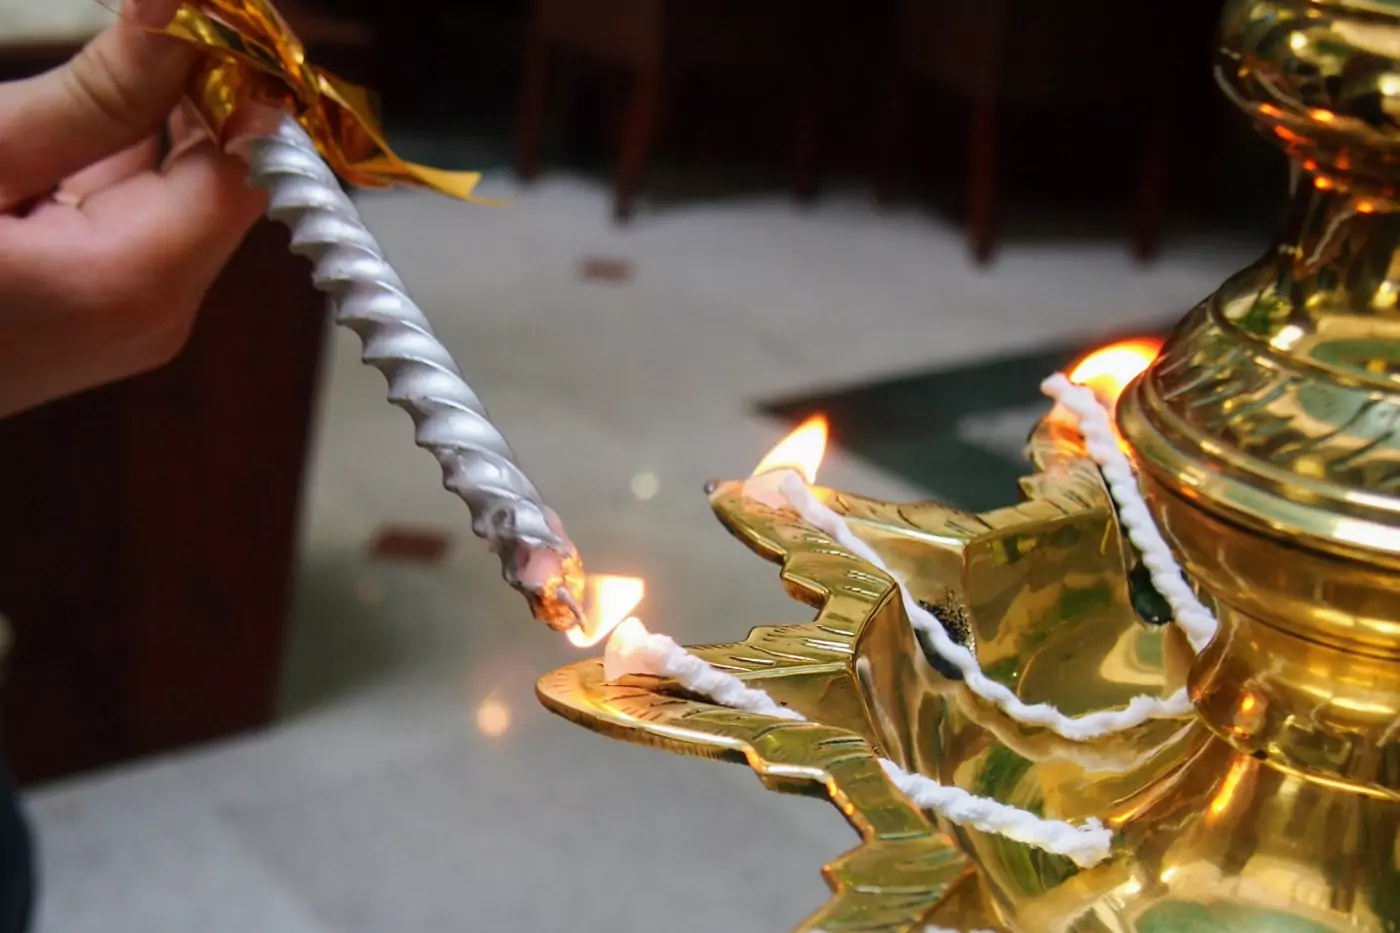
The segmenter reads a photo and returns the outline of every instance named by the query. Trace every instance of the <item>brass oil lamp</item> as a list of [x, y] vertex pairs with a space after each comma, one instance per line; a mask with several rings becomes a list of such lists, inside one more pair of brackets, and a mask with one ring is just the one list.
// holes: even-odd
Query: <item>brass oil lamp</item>
[[[1157, 523], [1221, 627], [1199, 655], [1160, 617], [1100, 472], [1073, 427], [1052, 414], [1033, 433], [1023, 503], [976, 515], [932, 503], [892, 504], [832, 490], [815, 490], [976, 655], [983, 670], [1029, 702], [1051, 701], [1068, 715], [1114, 708], [1143, 693], [1165, 698], [1187, 687], [1192, 713], [1079, 742], [1013, 720], [970, 694], [917, 639], [892, 580], [791, 513], [745, 496], [742, 482], [716, 483], [709, 495], [720, 522], [758, 554], [779, 564], [788, 592], [819, 610], [810, 623], [756, 629], [742, 642], [693, 650], [807, 718], [791, 723], [724, 708], [650, 677], [607, 679], [599, 661], [584, 661], [543, 678], [538, 692], [549, 709], [600, 733], [685, 754], [747, 762], [771, 789], [829, 796], [860, 834], [861, 845], [824, 868], [833, 896], [798, 929], [836, 933], [992, 929], [1020, 933], [1379, 933], [1400, 930], [1400, 200], [1400, 1], [1386, 0], [1237, 0], [1224, 15], [1217, 72], [1227, 95], [1286, 150], [1296, 169], [1292, 203], [1276, 246], [1195, 308], [1117, 406], [1117, 426]], [[926, 815], [890, 782], [877, 759], [1061, 820], [1100, 819], [1116, 833], [1111, 857], [1091, 867]]]

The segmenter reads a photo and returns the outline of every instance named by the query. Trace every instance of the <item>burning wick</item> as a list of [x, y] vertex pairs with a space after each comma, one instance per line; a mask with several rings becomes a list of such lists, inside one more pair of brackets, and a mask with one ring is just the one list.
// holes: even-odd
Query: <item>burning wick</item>
[[652, 635], [638, 617], [629, 617], [619, 624], [613, 631], [607, 645], [604, 657], [604, 672], [607, 682], [614, 682], [625, 676], [640, 674], [656, 674], [655, 669], [644, 660], [648, 640]]
[[890, 577], [895, 583], [912, 627], [928, 636], [934, 650], [963, 674], [964, 683], [974, 694], [995, 705], [1013, 719], [1026, 724], [1044, 726], [1073, 741], [1085, 741], [1135, 726], [1149, 719], [1181, 717], [1192, 710], [1186, 691], [1180, 690], [1165, 700], [1145, 695], [1133, 698], [1124, 709], [1101, 710], [1070, 718], [1048, 703], [1028, 704], [1008, 687], [984, 674], [974, 653], [951, 638], [943, 621], [913, 598], [903, 580], [864, 539], [858, 537], [844, 517], [825, 504], [810, 488], [822, 458], [826, 436], [825, 421], [818, 418], [803, 424], [767, 456], [742, 487], [743, 496], [771, 508], [791, 510], [805, 523], [831, 537], [833, 541]]
[[805, 421], [767, 454], [753, 471], [754, 476], [765, 474], [784, 469], [797, 471], [808, 484], [814, 483], [817, 471], [823, 459], [829, 432], [828, 423], [824, 415], [815, 415]]
[[[707, 697], [721, 706], [794, 722], [806, 721], [802, 714], [775, 701], [767, 692], [747, 685], [741, 678], [710, 665], [667, 636], [652, 633], [631, 613], [645, 592], [641, 581], [634, 578], [590, 577], [586, 627], [570, 630], [570, 639], [579, 645], [594, 644], [610, 633], [603, 662], [605, 680], [611, 683], [631, 675], [653, 676], [669, 680], [687, 692]], [[1094, 819], [1081, 826], [1044, 818], [904, 770], [892, 761], [880, 760], [888, 778], [918, 806], [940, 813], [950, 820], [1067, 856], [1085, 868], [1108, 857], [1113, 834]], [[841, 517], [819, 502], [807, 487], [813, 482], [825, 447], [827, 428], [825, 418], [812, 418], [765, 458], [743, 489], [752, 498], [773, 497], [772, 508], [792, 508], [824, 531], [838, 524], [845, 531], [837, 536], [858, 548], [879, 566], [879, 557], [855, 538]], [[949, 644], [968, 655], [964, 647]], [[976, 666], [969, 653], [967, 663]]]
[[656, 658], [649, 657], [656, 651], [648, 651], [648, 644], [655, 637], [636, 616], [631, 616], [618, 625], [608, 640], [608, 648], [603, 655], [603, 675], [610, 683], [634, 674], [651, 674], [661, 678], [662, 664], [655, 663]]
[[[1133, 381], [1146, 371], [1160, 353], [1165, 341], [1159, 338], [1147, 337], [1121, 341], [1101, 347], [1088, 353], [1069, 370], [1067, 381], [1086, 390], [1104, 411], [1112, 414], [1116, 409], [1119, 399]], [[1072, 410], [1060, 397], [1055, 397], [1055, 403], [1048, 420], [1076, 428], [1086, 437], [1083, 413]], [[1125, 453], [1128, 449], [1127, 442], [1117, 433], [1116, 423], [1110, 432]]]
[[804, 487], [815, 483], [817, 472], [823, 460], [829, 432], [826, 417], [817, 414], [805, 421], [766, 455], [743, 485], [743, 496], [774, 509], [789, 508], [790, 504], [782, 489], [783, 482], [791, 477], [800, 479]]
[[641, 578], [613, 575], [595, 574], [588, 577], [585, 590], [583, 623], [570, 627], [565, 634], [576, 647], [587, 648], [597, 644], [609, 635], [641, 602], [645, 594], [645, 583]]
[[1124, 390], [1151, 365], [1162, 349], [1163, 341], [1158, 338], [1139, 338], [1111, 344], [1090, 352], [1070, 370], [1069, 381], [1088, 387], [1111, 410]]

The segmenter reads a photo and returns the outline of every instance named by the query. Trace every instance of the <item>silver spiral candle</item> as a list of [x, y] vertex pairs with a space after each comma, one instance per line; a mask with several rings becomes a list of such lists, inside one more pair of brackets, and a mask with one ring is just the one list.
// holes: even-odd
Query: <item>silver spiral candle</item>
[[445, 487], [457, 494], [470, 508], [473, 530], [501, 558], [504, 578], [528, 598], [534, 616], [560, 631], [580, 623], [584, 576], [579, 555], [558, 518], [517, 463], [515, 455], [401, 281], [309, 136], [293, 118], [285, 117], [274, 133], [245, 141], [243, 150], [250, 163], [250, 184], [269, 192], [268, 217], [291, 228], [291, 251], [311, 258], [315, 288], [330, 295], [337, 323], [357, 332], [363, 343], [362, 359], [386, 375], [389, 401], [408, 412], [416, 425], [416, 443], [434, 454], [442, 467]]

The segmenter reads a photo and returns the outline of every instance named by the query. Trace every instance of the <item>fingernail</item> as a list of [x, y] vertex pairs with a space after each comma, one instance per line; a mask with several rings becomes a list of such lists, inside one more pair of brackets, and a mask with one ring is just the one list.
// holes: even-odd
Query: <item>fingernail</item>
[[150, 28], [163, 28], [168, 25], [174, 17], [180, 5], [180, 0], [124, 0], [123, 12], [129, 20], [138, 25]]
[[226, 150], [245, 154], [248, 143], [254, 138], [274, 134], [283, 116], [282, 111], [268, 106], [253, 104], [240, 107], [223, 126], [223, 139]]

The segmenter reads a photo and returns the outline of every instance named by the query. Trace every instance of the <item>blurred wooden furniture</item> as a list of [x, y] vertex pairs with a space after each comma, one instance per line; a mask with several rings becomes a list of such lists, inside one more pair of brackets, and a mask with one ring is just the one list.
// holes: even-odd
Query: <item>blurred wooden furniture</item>
[[[1107, 106], [1128, 104], [1138, 108], [1144, 125], [1143, 160], [1132, 243], [1139, 258], [1151, 257], [1155, 248], [1182, 25], [1182, 19], [1172, 3], [1145, 8], [1118, 0], [1070, 0], [1052, 5], [1034, 0], [902, 0], [895, 75], [884, 108], [876, 186], [877, 198], [888, 199], [894, 186], [897, 155], [907, 115], [909, 90], [914, 82], [926, 81], [969, 102], [972, 112], [970, 130], [954, 129], [966, 139], [970, 250], [980, 264], [989, 261], [996, 246], [997, 147], [1000, 109], [1010, 102], [1050, 106], [1062, 101]], [[1056, 139], [1045, 139], [1044, 146], [1058, 146]]]
[[629, 218], [647, 166], [669, 92], [685, 73], [720, 69], [791, 80], [796, 85], [795, 126], [796, 189], [799, 196], [810, 195], [816, 182], [815, 150], [818, 69], [810, 39], [811, 11], [794, 0], [535, 0], [518, 119], [517, 175], [528, 180], [538, 173], [540, 136], [545, 116], [551, 57], [560, 52], [581, 55], [626, 70], [631, 80], [630, 97], [621, 134], [615, 181], [615, 217], [621, 222]]
[[[307, 261], [290, 255], [284, 228], [265, 221], [256, 227], [207, 296], [185, 352], [161, 370], [0, 421], [0, 611], [13, 638], [0, 687], [0, 738], [21, 782], [43, 780], [265, 725], [274, 714], [295, 561], [296, 532], [326, 315], [324, 298], [312, 288]], [[324, 52], [340, 52], [340, 67], [352, 80], [367, 77], [370, 35], [352, 23], [285, 0], [279, 4], [321, 64]], [[12, 79], [53, 66], [77, 50], [82, 38], [0, 43], [0, 75]]]
[[324, 299], [311, 288], [307, 263], [287, 253], [287, 234], [265, 222], [251, 235], [205, 300], [189, 345], [172, 364], [155, 372], [0, 421], [0, 606], [15, 634], [0, 701], [5, 748], [22, 781], [45, 779], [264, 725], [273, 716], [293, 574], [297, 523], [326, 313]]
[[309, 61], [346, 79], [376, 90], [377, 81], [388, 66], [381, 58], [383, 50], [376, 38], [375, 30], [369, 18], [340, 10], [341, 5], [331, 0], [317, 0], [310, 2], [279, 0], [276, 7], [306, 47]]

